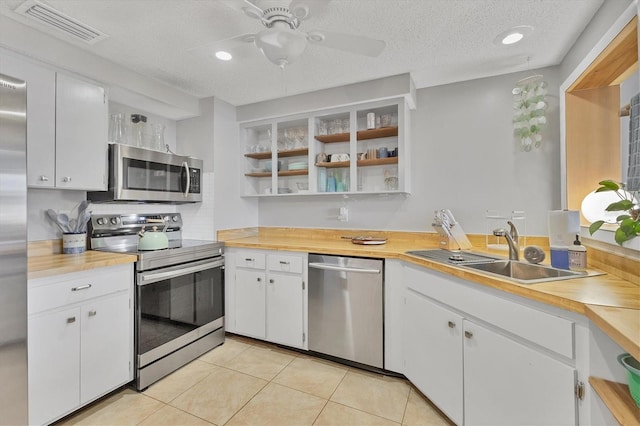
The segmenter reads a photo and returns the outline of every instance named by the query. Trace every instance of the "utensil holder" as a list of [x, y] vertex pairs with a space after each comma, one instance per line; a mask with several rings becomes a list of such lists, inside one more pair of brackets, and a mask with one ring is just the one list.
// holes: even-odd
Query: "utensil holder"
[[86, 251], [86, 233], [63, 233], [62, 240], [62, 254], [77, 254], [82, 253]]

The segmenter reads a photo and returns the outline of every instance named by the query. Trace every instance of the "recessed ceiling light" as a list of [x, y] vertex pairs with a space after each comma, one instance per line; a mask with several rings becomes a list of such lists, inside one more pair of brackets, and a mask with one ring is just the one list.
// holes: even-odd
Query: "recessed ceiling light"
[[228, 52], [224, 51], [217, 51], [215, 54], [216, 58], [217, 58], [224, 61], [228, 61], [232, 59], [232, 55]]
[[526, 25], [519, 26], [513, 27], [501, 33], [494, 39], [494, 43], [498, 45], [509, 45], [514, 44], [522, 40], [526, 36], [533, 32], [533, 27]]
[[513, 44], [518, 42], [524, 38], [523, 34], [519, 32], [515, 32], [506, 36], [502, 39], [501, 43], [507, 45]]

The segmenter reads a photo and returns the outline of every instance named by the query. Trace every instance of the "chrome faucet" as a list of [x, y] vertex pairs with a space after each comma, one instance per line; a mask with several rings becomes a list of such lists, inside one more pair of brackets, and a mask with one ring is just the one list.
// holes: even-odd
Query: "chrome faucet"
[[510, 227], [510, 231], [508, 233], [505, 229], [501, 228], [493, 230], [493, 235], [499, 237], [504, 236], [507, 241], [509, 248], [509, 259], [517, 261], [519, 260], [519, 235], [516, 227], [511, 221], [507, 221], [507, 223]]

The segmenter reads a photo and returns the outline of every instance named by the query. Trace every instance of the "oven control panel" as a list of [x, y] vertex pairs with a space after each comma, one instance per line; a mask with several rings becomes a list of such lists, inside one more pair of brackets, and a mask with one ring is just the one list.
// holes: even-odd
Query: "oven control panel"
[[180, 213], [161, 213], [159, 214], [136, 214], [124, 215], [96, 214], [91, 216], [89, 226], [91, 234], [101, 234], [106, 232], [135, 231], [157, 225], [160, 229], [166, 226], [166, 231], [176, 231], [181, 229], [183, 224]]

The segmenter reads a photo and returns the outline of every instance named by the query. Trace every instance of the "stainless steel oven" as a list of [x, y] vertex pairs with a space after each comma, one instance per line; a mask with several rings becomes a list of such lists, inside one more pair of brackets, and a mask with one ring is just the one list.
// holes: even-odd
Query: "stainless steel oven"
[[138, 272], [136, 276], [136, 319], [135, 323], [137, 376], [136, 385], [138, 389], [143, 389], [165, 375], [219, 344], [224, 337], [224, 259], [220, 257], [173, 266]]
[[88, 192], [88, 197], [91, 201], [106, 202], [158, 202], [179, 203], [202, 202], [201, 176], [203, 165], [202, 160], [193, 158], [120, 144], [109, 144], [109, 182], [107, 191]]
[[[224, 267], [223, 244], [215, 241], [183, 240], [181, 236], [182, 219], [178, 213], [147, 215], [93, 215], [89, 225], [92, 249], [116, 252], [136, 253], [138, 258], [135, 267], [135, 372], [135, 385], [138, 390], [143, 390], [156, 381], [224, 342]], [[149, 251], [140, 251], [137, 246], [138, 232], [147, 225], [156, 224], [159, 219], [166, 223], [169, 248]]]

